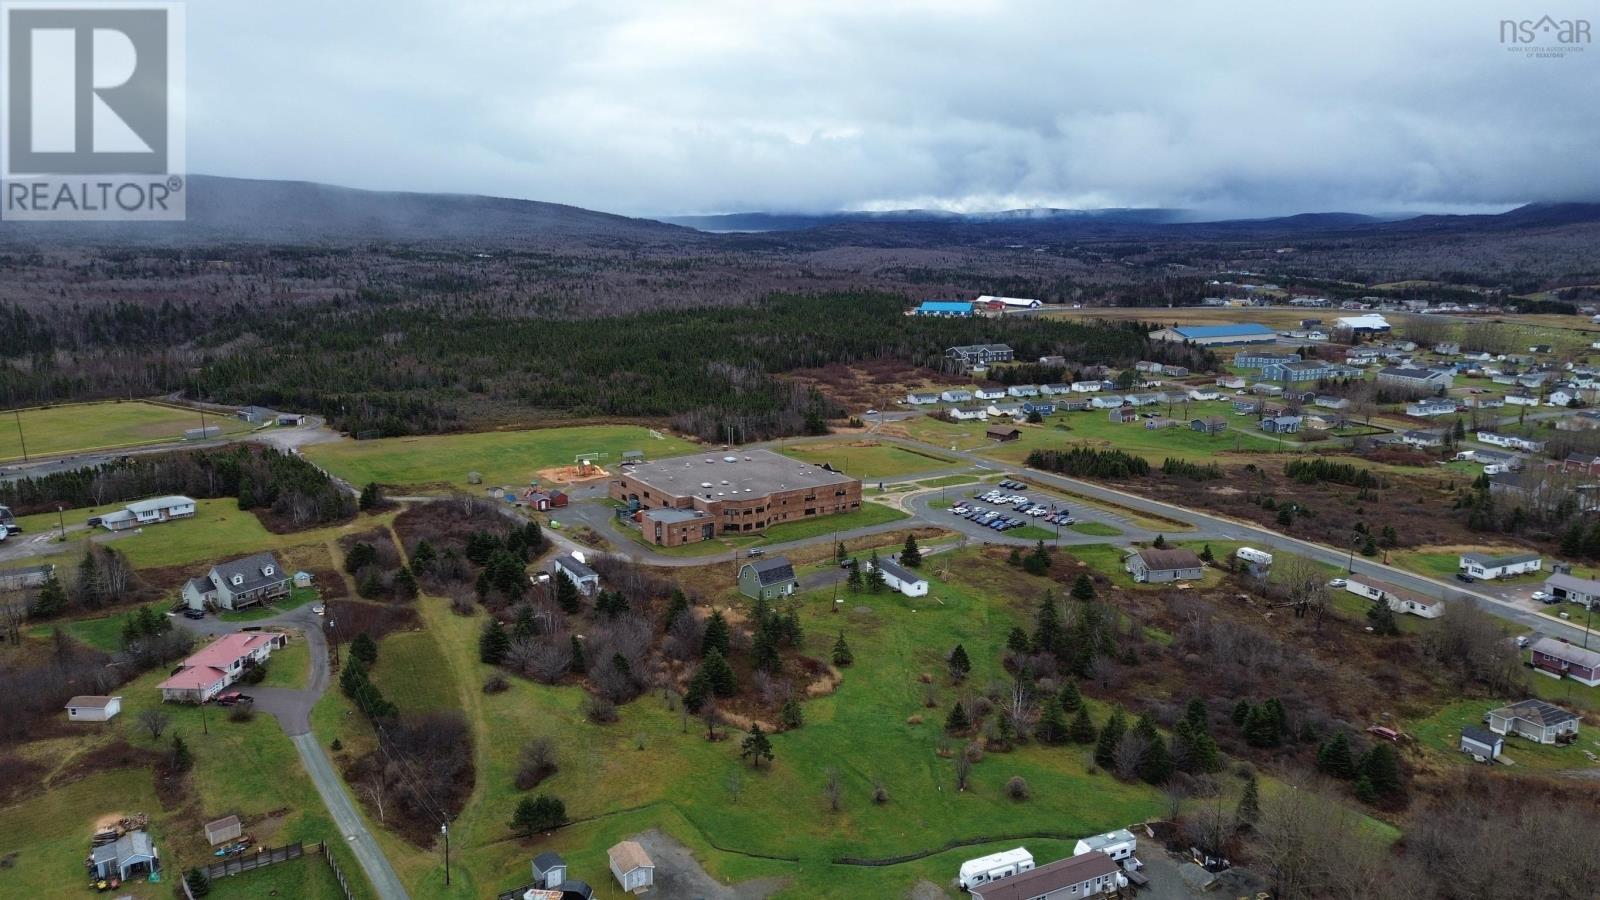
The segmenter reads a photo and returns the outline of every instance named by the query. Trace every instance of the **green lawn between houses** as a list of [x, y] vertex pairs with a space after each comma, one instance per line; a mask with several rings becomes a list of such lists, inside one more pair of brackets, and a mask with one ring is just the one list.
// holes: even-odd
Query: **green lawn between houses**
[[[1442, 708], [1427, 718], [1410, 724], [1405, 730], [1417, 740], [1420, 745], [1441, 759], [1467, 765], [1473, 764], [1471, 757], [1458, 751], [1461, 727], [1468, 725], [1483, 726], [1487, 711], [1516, 701], [1476, 699], [1458, 701]], [[1505, 738], [1503, 754], [1515, 763], [1513, 770], [1564, 771], [1600, 769], [1600, 765], [1590, 761], [1582, 751], [1600, 752], [1591, 735], [1581, 732], [1579, 741], [1568, 746], [1542, 745], [1524, 738], [1509, 735]], [[1536, 681], [1551, 681], [1539, 676], [1529, 676]]]
[[[225, 709], [161, 703], [156, 685], [168, 675], [165, 671], [148, 672], [116, 690], [124, 698], [122, 714], [107, 724], [76, 724], [74, 735], [21, 745], [18, 751], [66, 774], [79, 756], [119, 739], [136, 748], [168, 748], [173, 734], [181, 734], [193, 752], [195, 764], [189, 776], [191, 799], [170, 811], [155, 796], [152, 770], [141, 763], [117, 768], [103, 763], [91, 774], [69, 780], [0, 810], [0, 847], [16, 855], [11, 866], [0, 867], [0, 897], [59, 897], [75, 892], [83, 882], [83, 860], [94, 820], [109, 813], [146, 813], [167, 875], [162, 885], [128, 884], [121, 891], [142, 900], [173, 897], [173, 879], [189, 867], [214, 860], [201, 834], [201, 823], [233, 813], [251, 823], [246, 829], [267, 846], [297, 841], [330, 840], [360, 899], [372, 896], [365, 879], [333, 826], [290, 741], [272, 717], [259, 713], [249, 722], [230, 722]], [[158, 707], [173, 720], [160, 742], [154, 742], [138, 720], [141, 711]], [[249, 897], [266, 895], [234, 893], [221, 896]], [[311, 892], [278, 896], [324, 896]]]
[[[201, 428], [200, 412], [140, 401], [111, 401], [36, 408], [5, 413], [0, 424], [0, 462], [19, 460], [24, 457], [24, 446], [29, 457], [35, 457], [182, 440], [185, 430]], [[248, 430], [251, 426], [235, 417], [208, 413], [204, 418], [204, 426], [220, 428], [225, 435]], [[20, 419], [21, 435], [17, 432]]]
[[[692, 453], [696, 445], [666, 433], [630, 425], [594, 425], [543, 429], [392, 438], [309, 445], [302, 450], [306, 457], [355, 485], [372, 482], [406, 488], [435, 488], [443, 486], [475, 492], [485, 486], [524, 486], [537, 478], [539, 469], [571, 465], [577, 453], [592, 452], [607, 454], [595, 462], [610, 472], [620, 461], [622, 452], [639, 449], [652, 459]], [[482, 487], [468, 484], [468, 472], [478, 472], [484, 481]]]
[[[831, 590], [800, 597], [808, 654], [822, 658], [841, 629], [857, 657], [836, 693], [805, 703], [806, 726], [774, 737], [775, 765], [754, 772], [738, 761], [738, 737], [712, 744], [655, 694], [622, 706], [619, 723], [595, 727], [582, 716], [580, 689], [537, 685], [515, 677], [507, 692], [487, 696], [478, 687], [493, 670], [477, 662], [476, 644], [483, 617], [457, 617], [433, 597], [420, 600], [426, 631], [384, 638], [373, 679], [404, 709], [425, 709], [452, 695], [476, 730], [477, 785], [471, 802], [452, 826], [453, 884], [445, 888], [438, 849], [418, 852], [385, 833], [379, 836], [414, 896], [476, 898], [527, 882], [529, 857], [546, 848], [561, 852], [602, 899], [623, 897], [605, 873], [605, 847], [647, 828], [661, 827], [689, 847], [706, 870], [724, 882], [771, 876], [786, 880], [776, 898], [898, 896], [922, 879], [946, 885], [962, 860], [1018, 843], [1001, 837], [1034, 832], [1060, 833], [1062, 839], [1025, 841], [1042, 859], [1070, 854], [1070, 838], [1158, 816], [1164, 802], [1156, 790], [1087, 771], [1088, 748], [1031, 746], [1009, 754], [990, 754], [975, 767], [971, 790], [955, 792], [951, 764], [934, 753], [944, 709], [923, 709], [918, 673], [943, 673], [943, 654], [960, 642], [974, 661], [973, 685], [997, 676], [1005, 636], [1011, 626], [1028, 620], [1045, 582], [996, 564], [972, 565], [976, 552], [937, 557], [931, 596], [914, 600], [895, 594], [857, 594], [831, 613]], [[529, 844], [509, 838], [506, 822], [522, 794], [512, 785], [521, 746], [534, 735], [552, 735], [561, 747], [561, 770], [537, 790], [561, 797], [577, 823]], [[334, 690], [313, 713], [313, 729], [325, 746], [337, 737], [349, 751], [371, 739], [365, 725]], [[887, 868], [833, 865], [836, 856], [885, 857], [939, 848], [950, 838], [993, 840]], [[844, 808], [832, 813], [822, 793], [824, 771], [837, 766], [845, 782]], [[1005, 798], [1002, 785], [1014, 774], [1027, 778], [1035, 797], [1021, 804]], [[874, 776], [883, 778], [892, 800], [880, 807], [868, 798]], [[738, 771], [744, 785], [737, 802], [727, 791], [727, 778]], [[403, 657], [427, 692], [391, 664]], [[938, 676], [941, 707], [957, 691]]]

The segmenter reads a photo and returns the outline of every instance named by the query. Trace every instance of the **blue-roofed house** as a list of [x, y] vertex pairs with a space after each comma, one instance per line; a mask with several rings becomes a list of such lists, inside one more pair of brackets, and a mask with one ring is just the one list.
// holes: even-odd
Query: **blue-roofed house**
[[969, 301], [947, 301], [925, 300], [912, 310], [913, 315], [924, 316], [947, 317], [970, 317], [973, 313], [973, 304]]
[[1150, 339], [1174, 342], [1189, 342], [1201, 345], [1221, 345], [1271, 343], [1276, 340], [1276, 332], [1268, 326], [1257, 323], [1240, 323], [1227, 325], [1205, 326], [1179, 325], [1156, 330], [1149, 335]]

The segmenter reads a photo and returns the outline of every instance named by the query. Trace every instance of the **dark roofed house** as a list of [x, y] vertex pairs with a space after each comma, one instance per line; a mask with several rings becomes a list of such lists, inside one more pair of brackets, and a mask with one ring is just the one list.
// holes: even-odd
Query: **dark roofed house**
[[1575, 714], [1547, 702], [1535, 699], [1528, 699], [1508, 706], [1492, 710], [1486, 716], [1489, 731], [1501, 735], [1516, 734], [1543, 744], [1552, 744], [1578, 732], [1579, 720]]
[[215, 565], [204, 575], [189, 579], [180, 591], [185, 604], [190, 609], [201, 610], [212, 607], [227, 610], [235, 610], [269, 602], [288, 594], [292, 577], [272, 553], [264, 552]]
[[578, 588], [579, 592], [587, 596], [593, 596], [599, 591], [600, 579], [598, 574], [583, 561], [572, 555], [564, 554], [554, 558], [552, 565], [552, 575], [568, 578]]
[[1461, 727], [1458, 748], [1462, 753], [1469, 753], [1487, 760], [1493, 760], [1499, 757], [1503, 749], [1503, 738], [1484, 728], [1478, 726], [1469, 725]]
[[1155, 583], [1199, 579], [1203, 573], [1203, 563], [1194, 552], [1181, 548], [1143, 548], [1129, 554], [1125, 562], [1125, 568], [1133, 577], [1136, 582]]
[[1535, 641], [1531, 648], [1531, 662], [1536, 669], [1558, 676], [1564, 676], [1591, 687], [1600, 686], [1600, 651], [1580, 647], [1547, 635]]
[[771, 600], [793, 594], [797, 588], [797, 579], [791, 562], [782, 555], [748, 562], [739, 569], [738, 580], [740, 592], [753, 599]]
[[567, 880], [567, 865], [561, 856], [551, 851], [543, 851], [532, 860], [532, 873], [535, 885], [541, 888], [558, 890], [560, 885]]
[[1016, 428], [995, 426], [997, 427], [991, 427], [985, 432], [988, 439], [1001, 442], [1007, 442], [1016, 440], [1020, 438], [1020, 430]]
[[1202, 418], [1193, 419], [1190, 424], [1191, 429], [1202, 433], [1215, 435], [1224, 432], [1227, 428], [1226, 418], [1219, 416], [1210, 416]]
[[958, 360], [969, 366], [982, 366], [994, 362], [1010, 362], [1014, 355], [1011, 346], [1004, 344], [981, 344], [950, 347], [946, 353], [947, 357]]
[[1119, 865], [1103, 852], [1093, 851], [1063, 859], [986, 884], [972, 887], [970, 893], [975, 900], [1074, 900], [1115, 893], [1124, 882]]

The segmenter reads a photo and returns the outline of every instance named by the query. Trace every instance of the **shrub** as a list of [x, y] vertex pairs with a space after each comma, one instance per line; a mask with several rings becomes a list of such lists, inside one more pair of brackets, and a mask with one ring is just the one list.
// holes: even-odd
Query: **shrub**
[[591, 695], [583, 703], [583, 711], [585, 716], [592, 724], [608, 724], [616, 722], [619, 718], [615, 703], [604, 697]]
[[497, 673], [488, 677], [485, 681], [482, 688], [483, 692], [487, 694], [495, 694], [503, 692], [509, 689], [509, 683], [507, 679]]
[[518, 771], [515, 777], [515, 785], [520, 790], [530, 790], [558, 771], [555, 742], [546, 737], [538, 737], [531, 740], [522, 750]]
[[1018, 801], [1024, 801], [1028, 799], [1030, 795], [1030, 791], [1027, 782], [1021, 776], [1013, 776], [1007, 782], [1005, 787], [1006, 795], [1013, 800]]

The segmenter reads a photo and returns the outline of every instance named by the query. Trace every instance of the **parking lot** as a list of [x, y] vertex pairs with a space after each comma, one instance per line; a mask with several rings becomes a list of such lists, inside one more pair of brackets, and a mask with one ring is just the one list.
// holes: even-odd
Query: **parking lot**
[[[1053, 537], [1045, 539], [1064, 543], [1121, 543], [1152, 538], [1152, 534], [1126, 518], [1101, 508], [1079, 504], [1011, 479], [1004, 479], [997, 484], [974, 486], [947, 500], [949, 509], [928, 508], [923, 516], [932, 522], [988, 541], [1031, 542], [1043, 538], [1038, 529], [1050, 532]], [[1100, 526], [1090, 533], [1072, 529], [1074, 525], [1086, 526], [1090, 523]]]

